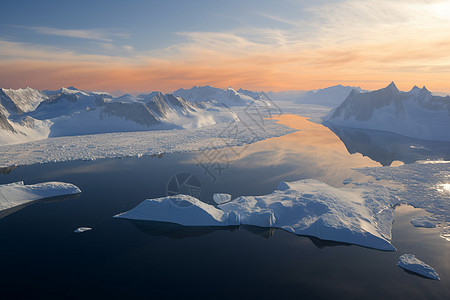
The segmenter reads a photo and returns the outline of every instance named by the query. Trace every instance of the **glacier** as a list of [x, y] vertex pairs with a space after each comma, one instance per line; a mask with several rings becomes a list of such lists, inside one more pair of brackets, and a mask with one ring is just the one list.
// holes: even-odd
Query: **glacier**
[[418, 259], [412, 254], [405, 254], [401, 256], [400, 255], [398, 264], [397, 265], [402, 268], [409, 271], [426, 277], [432, 279], [436, 280], [440, 280], [438, 273], [430, 266]]
[[0, 211], [12, 208], [13, 207], [25, 204], [37, 200], [52, 197], [82, 193], [81, 190], [73, 184], [61, 182], [47, 182], [30, 185], [25, 185], [23, 181], [0, 185]]
[[205, 203], [194, 197], [183, 195], [171, 196], [145, 200], [133, 209], [114, 216], [118, 218], [166, 222], [189, 226], [223, 226], [250, 225], [262, 227], [279, 228], [298, 235], [304, 235], [317, 237], [321, 239], [348, 243], [386, 251], [396, 251], [395, 247], [390, 243], [392, 223], [394, 219], [394, 208], [398, 201], [389, 190], [379, 185], [363, 184], [348, 188], [336, 188], [316, 180], [310, 179], [291, 182], [281, 182], [278, 187], [272, 194], [260, 196], [241, 196], [229, 202], [215, 206]]
[[337, 107], [331, 111], [324, 121], [336, 126], [367, 129], [377, 130], [391, 132], [406, 136], [424, 140], [429, 140], [450, 141], [450, 132], [446, 129], [450, 128], [450, 96], [443, 97], [434, 95], [424, 87], [422, 89], [415, 86], [408, 92], [399, 91], [393, 82], [386, 87], [379, 90], [363, 93], [353, 90], [344, 101]]
[[207, 150], [228, 147], [240, 146], [270, 138], [284, 135], [297, 131], [291, 128], [277, 123], [273, 120], [264, 120], [264, 126], [262, 127], [256, 123], [248, 121], [244, 122], [223, 123], [197, 128], [178, 130], [163, 130], [107, 133], [99, 134], [48, 138], [40, 140], [24, 143], [0, 146], [0, 167], [7, 167], [42, 163], [81, 160], [94, 160], [106, 158], [140, 157], [144, 155], [158, 155], [162, 153], [171, 153]]

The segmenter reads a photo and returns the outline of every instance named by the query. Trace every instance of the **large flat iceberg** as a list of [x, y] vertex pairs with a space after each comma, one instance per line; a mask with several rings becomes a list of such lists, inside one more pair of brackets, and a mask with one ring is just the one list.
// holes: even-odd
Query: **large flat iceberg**
[[81, 190], [73, 184], [61, 182], [48, 182], [31, 185], [25, 185], [22, 181], [13, 183], [0, 185], [0, 211], [24, 204], [36, 200], [52, 197], [75, 194], [81, 193]]
[[278, 187], [272, 194], [261, 196], [241, 196], [229, 202], [216, 207], [205, 203], [191, 196], [179, 195], [146, 200], [129, 211], [115, 216], [119, 218], [168, 222], [189, 226], [215, 226], [248, 225], [279, 228], [295, 234], [313, 236], [322, 239], [354, 244], [377, 249], [396, 251], [395, 247], [390, 243], [392, 223], [394, 219], [394, 206], [399, 202], [388, 189], [377, 185], [363, 184], [349, 188], [336, 188], [316, 180], [309, 179], [293, 182], [281, 182]]

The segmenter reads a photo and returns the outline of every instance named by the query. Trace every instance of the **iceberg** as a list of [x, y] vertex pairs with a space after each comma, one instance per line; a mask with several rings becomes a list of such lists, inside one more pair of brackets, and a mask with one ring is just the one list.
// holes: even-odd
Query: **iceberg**
[[119, 214], [113, 217], [135, 220], [147, 220], [174, 223], [186, 226], [228, 226], [239, 225], [238, 215], [233, 212], [227, 213], [211, 205], [207, 204], [192, 196], [180, 194], [181, 195], [171, 196], [145, 200], [130, 211]]
[[412, 254], [405, 254], [401, 256], [400, 255], [398, 264], [397, 265], [402, 268], [409, 271], [426, 277], [432, 279], [436, 280], [440, 280], [438, 273], [430, 266], [418, 259]]
[[61, 182], [48, 182], [31, 185], [25, 185], [23, 181], [13, 183], [0, 185], [0, 211], [24, 204], [36, 200], [52, 197], [75, 194], [81, 193], [81, 190], [73, 184]]
[[309, 179], [292, 182], [281, 182], [278, 187], [272, 194], [261, 196], [242, 196], [216, 207], [205, 203], [193, 197], [184, 195], [171, 196], [146, 200], [131, 210], [117, 215], [114, 217], [137, 220], [159, 221], [179, 224], [186, 226], [219, 226], [250, 225], [262, 227], [279, 228], [298, 235], [314, 236], [321, 239], [349, 243], [382, 250], [395, 251], [395, 247], [390, 243], [392, 223], [394, 219], [394, 206], [399, 202], [387, 189], [379, 185], [363, 184], [348, 188], [336, 188], [316, 180]]
[[215, 193], [213, 196], [213, 201], [217, 204], [223, 204], [227, 202], [231, 201], [231, 195], [223, 193]]

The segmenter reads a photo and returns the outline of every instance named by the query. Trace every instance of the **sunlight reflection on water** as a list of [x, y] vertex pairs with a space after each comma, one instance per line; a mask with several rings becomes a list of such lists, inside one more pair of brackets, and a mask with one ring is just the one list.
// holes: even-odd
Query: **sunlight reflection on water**
[[450, 193], [450, 183], [444, 183], [442, 184], [438, 184], [437, 187], [437, 191], [441, 193]]

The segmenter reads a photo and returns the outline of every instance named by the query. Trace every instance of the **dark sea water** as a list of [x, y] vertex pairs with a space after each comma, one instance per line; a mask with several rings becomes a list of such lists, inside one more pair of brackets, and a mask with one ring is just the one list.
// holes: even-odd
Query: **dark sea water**
[[[439, 229], [414, 228], [409, 222], [411, 218], [425, 212], [406, 206], [397, 207], [392, 241], [398, 252], [387, 252], [295, 235], [279, 230], [245, 226], [225, 228], [185, 227], [173, 224], [115, 219], [113, 215], [129, 210], [145, 199], [166, 196], [174, 175], [190, 174], [198, 180], [200, 200], [211, 203], [212, 193], [225, 192], [234, 195], [262, 195], [272, 192], [280, 181], [290, 181], [308, 178], [318, 179], [334, 186], [343, 186], [342, 180], [351, 177], [361, 180], [369, 179], [350, 169], [355, 167], [380, 166], [380, 152], [372, 159], [358, 153], [350, 154], [342, 141], [326, 127], [309, 122], [300, 117], [286, 116], [281, 121], [301, 130], [286, 136], [267, 140], [247, 146], [214, 151], [164, 155], [159, 157], [149, 157], [56, 163], [18, 167], [0, 176], [0, 184], [23, 180], [27, 184], [56, 180], [76, 184], [82, 191], [81, 195], [43, 200], [2, 212], [0, 216], [0, 271], [1, 299], [90, 299], [94, 298], [199, 299], [450, 299], [450, 243], [439, 237]], [[410, 252], [435, 268], [441, 277], [441, 281], [434, 281], [410, 274], [396, 266], [399, 256]], [[92, 231], [76, 234], [73, 230], [82, 226], [93, 227]]]

